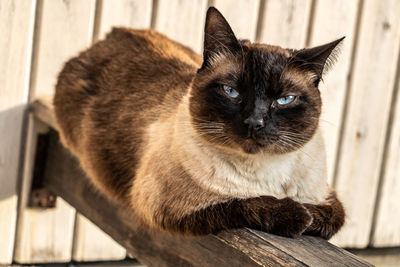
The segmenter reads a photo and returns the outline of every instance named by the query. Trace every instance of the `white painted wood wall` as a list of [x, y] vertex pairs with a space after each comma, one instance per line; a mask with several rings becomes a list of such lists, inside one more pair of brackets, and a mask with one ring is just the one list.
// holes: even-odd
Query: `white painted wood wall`
[[0, 263], [60, 262], [123, 259], [126, 251], [61, 199], [57, 199], [57, 208], [45, 210], [30, 209], [26, 207], [31, 181], [37, 134], [45, 130], [44, 126], [27, 114], [27, 106], [37, 95], [53, 95], [57, 74], [66, 60], [105, 35], [113, 24], [139, 28], [153, 28], [201, 52], [206, 8], [211, 5], [216, 6], [226, 16], [238, 37], [294, 48], [318, 45], [346, 35], [337, 64], [326, 77], [320, 88], [324, 105], [321, 124], [324, 128], [328, 152], [329, 182], [338, 190], [340, 198], [344, 201], [348, 216], [346, 227], [331, 241], [344, 247], [363, 248], [367, 246], [383, 247], [400, 246], [400, 46], [400, 0], [219, 0], [117, 0], [0, 0], [0, 150]]

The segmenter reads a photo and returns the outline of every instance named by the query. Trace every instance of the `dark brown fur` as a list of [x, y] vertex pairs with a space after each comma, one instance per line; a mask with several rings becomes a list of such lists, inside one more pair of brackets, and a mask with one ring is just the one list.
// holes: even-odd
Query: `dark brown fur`
[[[241, 198], [220, 194], [200, 186], [183, 165], [180, 143], [164, 142], [157, 146], [154, 142], [164, 137], [176, 135], [176, 124], [166, 128], [162, 123], [174, 117], [179, 125], [177, 110], [189, 99], [185, 124], [191, 121], [197, 130], [197, 134], [205, 143], [200, 144], [201, 149], [213, 149], [209, 144], [247, 154], [256, 154], [263, 150], [272, 153], [285, 153], [298, 149], [312, 138], [318, 126], [321, 104], [318, 88], [324, 65], [332, 51], [339, 41], [312, 49], [296, 51], [242, 41], [237, 41], [228, 24], [216, 10], [211, 8], [207, 14], [204, 60], [190, 49], [156, 32], [115, 28], [106, 38], [66, 63], [58, 79], [54, 101], [56, 118], [63, 143], [79, 158], [83, 168], [100, 191], [125, 206], [147, 225], [172, 232], [188, 234], [202, 234], [215, 233], [221, 230], [242, 227], [249, 227], [285, 236], [297, 236], [304, 232], [329, 238], [340, 229], [344, 219], [344, 213], [340, 203], [334, 196], [322, 205], [301, 204], [288, 198], [278, 199], [271, 196], [262, 196], [255, 198]], [[303, 134], [296, 144], [276, 143], [282, 130]], [[221, 84], [227, 84], [237, 89], [241, 96], [241, 102], [229, 101], [221, 90]], [[295, 104], [283, 108], [277, 106], [275, 100], [281, 96], [293, 92], [299, 95]], [[224, 124], [223, 133], [226, 138], [222, 140], [215, 131], [205, 131], [201, 124], [204, 120]], [[261, 130], [255, 130], [244, 120], [261, 116], [267, 125]], [[221, 55], [221, 61], [214, 62], [217, 54]], [[185, 141], [186, 133], [179, 133]]]
[[178, 232], [199, 235], [203, 235], [211, 233], [217, 233], [222, 230], [226, 230], [234, 228], [248, 227], [283, 236], [294, 237], [301, 235], [311, 224], [312, 218], [308, 210], [302, 205], [289, 198], [279, 199], [269, 196], [263, 196], [258, 198], [242, 199], [233, 199], [227, 202], [216, 204], [187, 215], [177, 220], [173, 220], [168, 216], [164, 216], [161, 223], [164, 228]]
[[321, 236], [326, 239], [330, 239], [334, 234], [338, 232], [340, 228], [344, 225], [345, 214], [343, 206], [339, 200], [338, 200], [335, 192], [332, 192], [325, 203], [318, 205], [305, 204], [305, 206], [311, 214], [313, 218], [313, 222], [307, 229], [305, 233], [309, 235]]
[[[84, 153], [97, 185], [117, 198], [126, 198], [140, 155], [140, 144], [145, 141], [142, 136], [142, 132], [148, 124], [152, 123], [154, 116], [159, 116], [157, 108], [161, 108], [166, 113], [168, 108], [162, 102], [168, 100], [172, 108], [178, 104], [181, 98], [185, 94], [197, 68], [195, 61], [199, 62], [199, 58], [195, 53], [179, 44], [169, 41], [164, 35], [151, 31], [137, 31], [120, 28], [115, 28], [107, 37], [105, 41], [98, 42], [93, 47], [67, 62], [58, 79], [54, 101], [56, 116], [65, 143], [74, 153], [81, 157]], [[182, 50], [182, 54], [187, 57], [186, 62], [177, 58], [167, 58], [157, 52], [157, 45], [164, 43], [171, 45], [171, 49]], [[143, 94], [131, 94], [142, 90]], [[148, 82], [156, 77], [156, 81]], [[176, 56], [173, 50], [171, 55]]]

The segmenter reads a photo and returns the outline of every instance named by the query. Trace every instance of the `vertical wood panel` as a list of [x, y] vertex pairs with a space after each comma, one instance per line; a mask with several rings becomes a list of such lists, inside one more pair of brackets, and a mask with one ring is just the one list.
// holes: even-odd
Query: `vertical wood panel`
[[76, 236], [73, 248], [73, 259], [77, 261], [96, 261], [113, 260], [124, 259], [126, 256], [126, 250], [122, 247], [95, 225], [82, 215], [78, 214], [77, 216], [75, 236]]
[[254, 41], [256, 36], [259, 8], [260, 4], [260, 0], [239, 0], [234, 2], [234, 4], [229, 0], [214, 0], [211, 4], [217, 8], [223, 15], [227, 20], [232, 28], [237, 38], [244, 39], [248, 39]]
[[357, 16], [358, 0], [347, 0], [325, 1], [321, 0], [316, 2], [312, 31], [309, 46], [314, 46], [323, 44], [334, 40], [343, 36], [347, 36], [341, 45], [341, 47], [337, 62], [329, 73], [328, 72], [319, 86], [322, 97], [323, 105], [321, 119], [320, 123], [323, 128], [327, 151], [328, 177], [329, 184], [332, 184], [336, 157], [338, 143], [340, 135], [340, 130], [342, 114], [344, 108], [346, 92], [348, 85], [348, 78], [351, 66], [352, 52]]
[[307, 37], [308, 25], [311, 8], [311, 0], [295, 1], [297, 0], [268, 0], [264, 6], [263, 14], [264, 14], [261, 26], [259, 40], [263, 42], [274, 45], [290, 48], [304, 48]]
[[399, 21], [400, 7], [400, 2], [396, 0], [387, 0], [364, 2], [364, 8], [361, 20], [361, 27], [357, 46], [350, 94], [338, 168], [336, 186], [340, 197], [344, 202], [348, 214], [346, 225], [336, 238], [337, 243], [344, 246], [357, 247], [364, 247], [368, 245], [380, 168], [386, 134], [387, 125], [395, 76], [400, 39], [400, 25]]
[[[90, 44], [92, 36], [95, 1], [61, 0], [39, 0], [36, 34], [36, 40], [32, 73], [32, 80], [31, 97], [45, 94], [53, 95], [57, 75], [66, 60]], [[35, 146], [37, 124], [33, 119], [29, 119], [30, 129], [28, 133], [28, 143], [25, 154], [24, 175], [23, 179], [20, 206], [20, 215], [16, 245], [15, 260], [22, 263], [33, 262], [55, 262], [70, 261], [71, 257], [73, 228], [75, 215], [75, 211], [70, 206], [60, 199], [57, 200], [57, 208], [46, 210], [37, 210], [25, 208], [31, 182], [32, 164]]]
[[98, 32], [99, 38], [104, 38], [106, 33], [110, 32], [112, 26], [123, 26], [141, 29], [142, 28], [149, 28], [151, 23], [152, 0], [121, 0], [117, 1], [113, 0], [102, 0], [100, 5], [101, 9], [100, 11]]
[[69, 261], [70, 257], [72, 234], [72, 229], [74, 217], [74, 210], [60, 198], [57, 198], [57, 208], [53, 210], [42, 210], [25, 208], [28, 202], [34, 164], [34, 159], [36, 150], [37, 134], [44, 133], [48, 130], [46, 126], [40, 122], [35, 120], [32, 115], [29, 115], [25, 157], [24, 164], [23, 182], [21, 190], [20, 199], [19, 220], [14, 260], [21, 263], [40, 262]]
[[400, 77], [398, 77], [396, 106], [394, 108], [394, 116], [392, 120], [393, 124], [391, 130], [390, 139], [388, 145], [387, 157], [384, 174], [382, 188], [380, 196], [380, 201], [378, 206], [376, 223], [373, 236], [372, 237], [372, 245], [377, 247], [392, 246], [400, 246], [400, 92]]
[[[372, 1], [364, 1], [360, 32], [357, 44], [341, 148], [335, 184], [346, 207], [348, 215], [346, 227], [332, 242], [343, 246], [363, 247], [368, 244], [390, 107], [400, 40], [400, 2], [394, 0]], [[29, 72], [35, 1], [15, 0], [0, 0], [0, 33], [5, 37], [1, 39], [0, 56], [2, 63], [0, 70], [0, 129], [8, 129], [1, 133], [0, 151], [0, 241], [0, 263], [11, 261], [16, 204], [15, 193], [23, 109], [28, 100]], [[124, 258], [125, 250], [117, 245], [83, 217], [78, 216], [76, 223], [75, 248], [71, 248], [75, 211], [59, 198], [57, 209], [44, 211], [25, 209], [30, 185], [36, 134], [47, 130], [30, 117], [26, 148], [19, 222], [15, 258], [19, 262], [70, 261], [72, 249], [74, 260], [104, 260]], [[39, 16], [33, 66], [32, 95], [53, 94], [57, 75], [65, 61], [90, 44], [93, 34], [95, 0], [39, 0]], [[354, 39], [358, 0], [316, 1], [312, 30], [309, 39], [311, 47], [346, 35], [338, 63], [320, 86], [324, 103], [322, 122], [327, 140], [329, 176], [331, 182], [340, 131], [341, 120], [351, 64], [351, 50]], [[210, 2], [224, 14], [238, 37], [269, 43], [292, 48], [300, 48], [306, 45], [312, 0], [267, 0], [262, 7], [260, 28], [256, 37], [260, 0], [239, 1], [215, 0]], [[380, 204], [378, 208], [372, 244], [376, 246], [398, 246], [400, 242], [400, 217], [393, 216], [400, 213], [399, 199], [400, 191], [399, 173], [400, 163], [400, 98], [395, 108], [391, 138], [389, 142]], [[208, 1], [158, 0], [153, 27], [172, 38], [201, 52], [205, 14]], [[122, 25], [137, 28], [150, 27], [152, 0], [99, 0], [98, 22], [95, 38], [103, 38], [113, 25]]]
[[[118, 244], [100, 229], [83, 216], [78, 214], [76, 219], [72, 257], [75, 261], [91, 261], [114, 260], [124, 259], [126, 256], [126, 250]], [[99, 15], [97, 19], [98, 21], [98, 28], [97, 33], [100, 38], [104, 38], [106, 34], [110, 31], [113, 26], [123, 26], [135, 28], [149, 28], [151, 22], [152, 0], [123, 0], [119, 1], [109, 0], [101, 0], [98, 6], [101, 9], [97, 11]]]
[[4, 0], [0, 2], [0, 58], [1, 62], [0, 67], [0, 166], [0, 254], [0, 263], [11, 263], [12, 259], [17, 210], [17, 181], [19, 173], [19, 159], [21, 147], [23, 119], [28, 99], [29, 84], [33, 31], [33, 26], [36, 3], [35, 1], [15, 0]]
[[76, 0], [41, 0], [42, 6], [40, 17], [40, 23], [38, 30], [37, 46], [33, 72], [34, 72], [32, 88], [35, 95], [53, 95], [57, 76], [66, 60], [75, 55], [80, 51], [89, 46], [92, 40], [94, 18], [95, 0], [82, 1]]
[[202, 48], [202, 45], [205, 17], [207, 5], [207, 0], [194, 0], [190, 1], [176, 0], [158, 0], [158, 3], [155, 21], [153, 27], [157, 30], [167, 35], [171, 38], [188, 46], [195, 50], [196, 52], [200, 52]]

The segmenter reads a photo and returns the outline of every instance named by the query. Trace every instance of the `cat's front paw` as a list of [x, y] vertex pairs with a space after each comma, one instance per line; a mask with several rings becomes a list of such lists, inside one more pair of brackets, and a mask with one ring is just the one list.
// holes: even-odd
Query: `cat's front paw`
[[319, 205], [307, 204], [303, 204], [308, 210], [311, 214], [313, 218], [313, 222], [304, 233], [308, 235], [319, 236], [325, 239], [330, 239], [333, 235], [337, 233], [343, 225], [345, 220], [345, 212], [341, 202], [337, 199], [335, 194], [328, 198], [326, 203]]
[[277, 235], [289, 237], [297, 237], [301, 235], [312, 223], [313, 219], [309, 211], [300, 203], [288, 198], [283, 199], [278, 199], [278, 205], [272, 210], [271, 217], [272, 226], [270, 232]]

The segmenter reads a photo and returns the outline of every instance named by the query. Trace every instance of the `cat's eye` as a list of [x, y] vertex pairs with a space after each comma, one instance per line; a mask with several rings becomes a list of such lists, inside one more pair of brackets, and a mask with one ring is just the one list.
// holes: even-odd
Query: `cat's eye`
[[287, 105], [291, 103], [295, 100], [296, 97], [292, 95], [288, 95], [277, 99], [276, 102], [280, 105]]
[[225, 94], [234, 99], [237, 99], [239, 97], [239, 93], [231, 87], [227, 85], [223, 85], [223, 89], [225, 93]]

